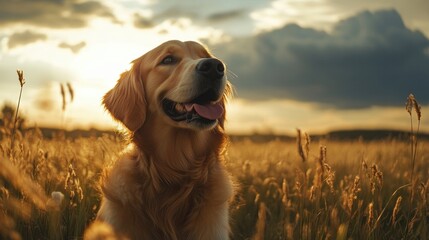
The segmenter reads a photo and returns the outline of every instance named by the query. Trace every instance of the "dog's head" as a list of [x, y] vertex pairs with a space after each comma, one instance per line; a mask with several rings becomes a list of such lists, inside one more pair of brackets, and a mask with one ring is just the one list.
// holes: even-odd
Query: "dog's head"
[[218, 125], [223, 128], [225, 117], [225, 102], [232, 89], [226, 78], [225, 64], [211, 55], [206, 48], [195, 42], [167, 41], [134, 61], [131, 70], [123, 73], [114, 88], [109, 91], [104, 97], [103, 104], [113, 117], [124, 124], [130, 131], [137, 131], [150, 118], [162, 121], [171, 126], [196, 130], [211, 129]]

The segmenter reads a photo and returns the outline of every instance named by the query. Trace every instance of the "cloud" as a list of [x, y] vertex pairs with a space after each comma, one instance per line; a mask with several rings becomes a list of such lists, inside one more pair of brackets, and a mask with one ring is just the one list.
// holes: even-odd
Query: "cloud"
[[244, 9], [222, 9], [207, 11], [194, 10], [196, 8], [185, 8], [178, 6], [173, 6], [162, 10], [158, 12], [154, 16], [150, 17], [144, 17], [137, 13], [134, 14], [134, 26], [138, 28], [150, 28], [166, 20], [185, 18], [192, 19], [198, 23], [215, 23], [232, 20], [243, 17], [247, 11]]
[[33, 32], [28, 30], [26, 31], [12, 34], [9, 38], [8, 41], [8, 48], [11, 49], [20, 46], [30, 44], [34, 42], [46, 40], [47, 39], [47, 35], [39, 33]]
[[[311, 0], [301, 0], [297, 1], [285, 0], [271, 0], [269, 6], [257, 9], [249, 14], [255, 23], [255, 30], [259, 32], [276, 29], [281, 27], [289, 23], [295, 23], [304, 26], [309, 26], [327, 29], [338, 16], [339, 11], [335, 12], [332, 7], [327, 4], [326, 0], [319, 1]], [[357, 10], [353, 9], [353, 13]]]
[[61, 42], [58, 46], [58, 47], [71, 50], [74, 54], [80, 53], [79, 52], [80, 50], [86, 46], [86, 42], [82, 41], [82, 42], [75, 44], [69, 44], [65, 42]]
[[134, 26], [137, 28], [151, 28], [155, 26], [155, 24], [150, 18], [139, 15], [141, 14], [135, 13], [134, 16]]
[[99, 17], [108, 19], [118, 24], [118, 21], [110, 8], [97, 1], [61, 0], [40, 0], [36, 1], [30, 0], [16, 0], [12, 1], [4, 0], [0, 0], [0, 26], [5, 26], [24, 23], [29, 25], [53, 28], [78, 28], [85, 27], [90, 19], [94, 17]]
[[319, 103], [324, 105], [342, 108], [361, 108], [375, 105], [380, 106], [402, 106], [404, 101], [410, 92], [414, 93], [423, 104], [429, 103], [429, 96], [426, 91], [429, 87], [429, 56], [426, 52], [429, 46], [429, 40], [421, 32], [408, 29], [404, 24], [399, 14], [394, 10], [384, 10], [373, 12], [365, 11], [337, 23], [330, 33], [309, 28], [305, 28], [292, 24], [279, 29], [252, 37], [235, 39], [228, 43], [221, 46], [215, 46], [214, 53], [225, 60], [230, 70], [239, 76], [232, 80], [240, 97], [251, 99], [269, 99], [274, 98], [289, 99]]
[[[55, 81], [71, 81], [77, 78], [75, 74], [70, 70], [66, 68], [53, 65], [45, 61], [41, 60], [24, 60], [17, 56], [8, 54], [4, 54], [1, 59], [2, 63], [0, 66], [0, 72], [3, 80], [5, 81], [0, 81], [0, 89], [19, 89], [19, 84], [16, 69], [23, 69], [26, 80], [25, 88], [36, 88], [50, 82]], [[4, 91], [1, 93], [1, 97], [6, 97], [6, 98], [10, 95], [17, 95], [12, 91]], [[11, 98], [15, 100], [15, 97]]]
[[236, 9], [234, 10], [227, 11], [223, 12], [220, 12], [214, 13], [208, 16], [207, 19], [208, 21], [212, 22], [227, 21], [233, 19], [242, 17], [245, 13], [245, 10], [243, 9]]
[[[194, 26], [205, 27], [209, 26], [213, 28], [220, 29], [228, 34], [237, 35], [249, 34], [253, 29], [254, 25], [250, 15], [251, 12], [259, 8], [269, 5], [270, 1], [253, 1], [249, 4], [243, 5], [243, 1], [233, 0], [203, 1], [185, 0], [180, 1], [157, 1], [152, 4], [145, 6], [145, 10], [151, 11], [150, 17], [143, 17], [138, 14], [134, 14], [134, 27], [141, 28], [155, 27], [169, 21], [176, 19], [191, 19]], [[162, 33], [166, 32], [162, 29]]]

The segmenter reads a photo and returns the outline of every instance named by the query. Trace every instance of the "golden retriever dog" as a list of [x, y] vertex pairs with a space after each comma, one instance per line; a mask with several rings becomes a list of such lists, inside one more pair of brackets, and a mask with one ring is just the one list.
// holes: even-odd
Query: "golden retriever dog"
[[233, 194], [233, 184], [223, 164], [223, 155], [226, 143], [226, 136], [224, 132], [225, 112], [225, 103], [231, 92], [231, 87], [226, 78], [225, 64], [217, 59], [203, 46], [195, 42], [167, 41], [134, 61], [131, 70], [123, 73], [115, 86], [104, 96], [103, 103], [107, 110], [131, 132], [132, 145], [106, 172], [102, 179], [101, 186], [103, 197], [97, 219], [112, 226], [114, 232], [125, 239], [220, 240], [229, 239], [229, 201]]

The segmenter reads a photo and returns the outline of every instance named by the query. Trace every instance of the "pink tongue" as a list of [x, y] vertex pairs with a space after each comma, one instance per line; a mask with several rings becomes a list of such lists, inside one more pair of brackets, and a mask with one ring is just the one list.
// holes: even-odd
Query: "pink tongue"
[[220, 103], [200, 105], [201, 104], [192, 103], [194, 104], [185, 104], [185, 107], [187, 111], [192, 111], [193, 108], [200, 116], [210, 120], [215, 120], [219, 118], [223, 113], [224, 112], [224, 108], [220, 105]]

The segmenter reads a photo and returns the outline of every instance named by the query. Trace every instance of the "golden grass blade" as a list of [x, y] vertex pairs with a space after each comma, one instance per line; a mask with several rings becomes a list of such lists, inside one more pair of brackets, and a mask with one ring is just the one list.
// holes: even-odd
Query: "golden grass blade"
[[43, 189], [37, 184], [32, 181], [29, 177], [24, 174], [15, 166], [7, 159], [0, 159], [0, 175], [7, 180], [17, 189], [21, 191], [23, 195], [27, 197], [36, 207], [42, 210], [46, 210], [46, 204], [49, 198], [45, 194]]

